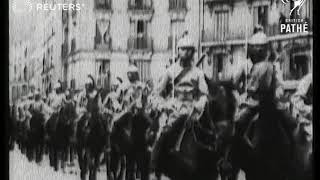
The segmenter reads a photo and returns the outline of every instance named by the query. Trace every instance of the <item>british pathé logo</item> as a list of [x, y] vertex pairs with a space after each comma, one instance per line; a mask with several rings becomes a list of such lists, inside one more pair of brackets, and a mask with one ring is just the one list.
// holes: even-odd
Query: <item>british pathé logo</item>
[[280, 31], [282, 34], [293, 33], [307, 33], [309, 28], [308, 26], [309, 26], [308, 22], [304, 19], [303, 18], [299, 18], [300, 16], [300, 11], [303, 6], [303, 5], [305, 2], [305, 0], [281, 0], [283, 4], [286, 4], [290, 5], [293, 1], [293, 6], [290, 11], [289, 16], [292, 17], [292, 13], [295, 11], [297, 12], [295, 18], [286, 18], [285, 21], [280, 24]]
[[294, 10], [297, 9], [297, 15], [301, 16], [300, 15], [300, 10], [303, 5], [305, 1], [306, 0], [281, 0], [282, 2], [282, 3], [286, 4], [291, 2], [289, 1], [293, 1], [294, 5], [292, 9], [290, 11], [290, 16]]

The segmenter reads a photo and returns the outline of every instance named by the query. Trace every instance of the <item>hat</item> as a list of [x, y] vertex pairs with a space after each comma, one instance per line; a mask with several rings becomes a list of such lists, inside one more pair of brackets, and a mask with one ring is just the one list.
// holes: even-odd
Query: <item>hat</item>
[[188, 47], [196, 48], [194, 47], [196, 47], [194, 43], [193, 43], [194, 41], [187, 35], [185, 36], [179, 40], [177, 44], [177, 48]]
[[260, 31], [259, 31], [256, 33], [249, 39], [248, 44], [253, 45], [264, 45], [268, 43], [268, 40], [266, 35], [264, 35], [266, 34]]

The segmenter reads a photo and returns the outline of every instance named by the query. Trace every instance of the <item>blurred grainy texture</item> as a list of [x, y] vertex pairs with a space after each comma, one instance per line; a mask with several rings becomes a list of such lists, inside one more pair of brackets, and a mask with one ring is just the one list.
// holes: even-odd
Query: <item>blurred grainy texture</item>
[[[283, 91], [282, 99], [285, 109], [291, 107], [290, 112], [295, 116], [301, 112], [287, 103], [296, 90], [303, 91], [300, 81], [313, 71], [313, 0], [186, 0], [9, 0], [9, 85], [10, 105], [15, 104], [29, 94], [38, 91], [43, 96], [47, 96], [57, 82], [61, 82], [62, 89], [68, 89], [77, 92], [84, 89], [88, 74], [92, 75], [97, 87], [110, 91], [120, 78], [127, 84], [128, 80], [127, 73], [129, 64], [133, 64], [137, 67], [140, 80], [145, 83], [150, 81], [156, 86], [159, 82], [162, 75], [176, 60], [178, 51], [177, 44], [180, 39], [187, 35], [193, 40], [196, 47], [193, 64], [198, 66], [204, 73], [207, 78], [214, 81], [231, 80], [240, 84], [238, 90], [240, 95], [236, 97], [238, 102], [243, 102], [247, 100], [241, 94], [247, 91], [247, 79], [253, 65], [248, 55], [248, 40], [260, 28], [267, 36], [277, 72], [277, 78], [281, 80]], [[39, 179], [80, 179], [78, 164], [71, 164], [72, 174], [66, 174], [59, 171], [54, 171], [49, 165], [47, 154], [43, 155], [43, 161], [37, 164], [26, 158], [18, 148], [14, 148], [10, 153], [10, 180]], [[287, 19], [303, 19], [308, 25], [308, 32], [302, 32], [280, 33], [280, 26], [285, 23]], [[70, 9], [57, 8], [57, 4], [78, 4], [80, 9]], [[48, 4], [56, 8], [49, 10], [39, 9], [37, 4]], [[105, 179], [104, 165], [96, 178]], [[243, 170], [237, 180], [244, 180], [245, 176]], [[296, 104], [301, 103], [297, 99]]]

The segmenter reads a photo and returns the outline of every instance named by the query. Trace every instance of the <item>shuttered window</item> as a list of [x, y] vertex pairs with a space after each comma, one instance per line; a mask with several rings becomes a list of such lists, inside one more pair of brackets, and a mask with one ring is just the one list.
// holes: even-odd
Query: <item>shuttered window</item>
[[96, 33], [94, 41], [95, 41], [95, 49], [109, 49], [111, 48], [111, 44], [110, 27], [110, 21], [105, 19], [98, 19], [96, 23]]
[[253, 20], [254, 26], [258, 24], [264, 27], [264, 30], [266, 30], [268, 25], [268, 6], [256, 6], [255, 8], [254, 6], [253, 13]]
[[226, 40], [228, 35], [229, 29], [229, 12], [227, 11], [216, 11], [216, 17], [214, 37], [215, 40], [222, 41]]
[[105, 59], [100, 59], [96, 61], [96, 69], [97, 85], [100, 89], [101, 88], [105, 89], [110, 90], [110, 61]]
[[139, 70], [139, 77], [142, 82], [145, 82], [151, 78], [151, 72], [150, 68], [151, 62], [150, 60], [135, 60], [134, 62]]

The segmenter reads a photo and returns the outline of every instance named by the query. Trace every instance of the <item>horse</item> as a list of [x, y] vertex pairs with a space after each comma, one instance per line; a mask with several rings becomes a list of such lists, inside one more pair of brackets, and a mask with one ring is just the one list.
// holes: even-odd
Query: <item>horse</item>
[[236, 128], [234, 137], [233, 138], [229, 157], [233, 168], [231, 178], [235, 180], [240, 168], [245, 172], [247, 180], [257, 180], [272, 179], [276, 180], [285, 179], [306, 179], [310, 178], [311, 166], [310, 143], [311, 142], [306, 140], [305, 131], [297, 120], [284, 110], [279, 109], [277, 106], [277, 101], [272, 94], [265, 94], [261, 97], [259, 105], [255, 108], [254, 113], [248, 116], [244, 121], [240, 120], [235, 123]]
[[[220, 171], [224, 168], [220, 165], [224, 163], [228, 155], [228, 144], [229, 140], [232, 136], [233, 130], [233, 123], [236, 106], [236, 100], [233, 91], [234, 88], [231, 82], [227, 81], [214, 82], [206, 78], [209, 89], [209, 98], [202, 115], [197, 123], [186, 123], [186, 117], [181, 117], [172, 124], [170, 128], [164, 131], [160, 137], [158, 142], [155, 148], [158, 152], [158, 157], [154, 160], [155, 173], [158, 179], [161, 179], [162, 173], [172, 179], [180, 180], [203, 179], [217, 179]], [[187, 124], [185, 133], [182, 139], [180, 150], [179, 152], [173, 152], [171, 151], [176, 142], [182, 128]]]
[[17, 141], [17, 126], [18, 122], [17, 124], [16, 110], [16, 106], [15, 105], [9, 106], [9, 113], [10, 111], [8, 119], [9, 120], [8, 125], [9, 145], [9, 150], [13, 150], [14, 149], [14, 145]]
[[[145, 110], [145, 107], [147, 103], [147, 98], [149, 93], [147, 89], [143, 89], [139, 97], [135, 100], [137, 107], [133, 108], [134, 113], [130, 111], [123, 113], [121, 117], [115, 121], [112, 129], [111, 136], [111, 163], [110, 168], [112, 175], [115, 179], [121, 179], [123, 176], [125, 168], [126, 170], [126, 179], [135, 179], [135, 175], [139, 176], [140, 174], [142, 180], [148, 180], [150, 172], [151, 153], [148, 149], [152, 143], [152, 138], [150, 135], [150, 128], [152, 123], [152, 119], [148, 116]], [[118, 166], [120, 165], [120, 171]]]
[[104, 116], [106, 115], [100, 113], [98, 103], [99, 98], [101, 94], [101, 91], [98, 91], [93, 100], [93, 111], [90, 113], [87, 112], [82, 116], [77, 124], [76, 138], [77, 140], [77, 151], [79, 164], [81, 172], [80, 176], [82, 180], [86, 179], [87, 172], [89, 171], [89, 179], [92, 180], [96, 179], [96, 174], [100, 165], [101, 161], [101, 155], [105, 153], [107, 142], [109, 135], [109, 125], [108, 120], [109, 116]]
[[73, 151], [72, 153], [74, 143], [76, 143], [71, 140], [74, 140], [75, 132], [75, 120], [77, 116], [77, 115], [74, 103], [71, 100], [70, 102], [66, 102], [60, 110], [58, 116], [57, 114], [56, 120], [55, 120], [50, 123], [55, 123], [53, 131], [51, 135], [52, 146], [51, 147], [51, 155], [55, 169], [56, 170], [58, 170], [58, 160], [61, 160], [61, 166], [64, 170], [65, 164], [65, 163], [68, 159], [68, 155], [70, 155], [70, 161], [72, 161]]
[[32, 116], [30, 120], [30, 129], [28, 133], [28, 143], [30, 143], [30, 148], [31, 152], [27, 154], [32, 155], [28, 157], [32, 158], [33, 156], [34, 151], [36, 155], [36, 162], [38, 163], [42, 161], [42, 156], [44, 151], [45, 139], [44, 140], [45, 134], [45, 119], [44, 115], [40, 112], [36, 111], [31, 111]]

